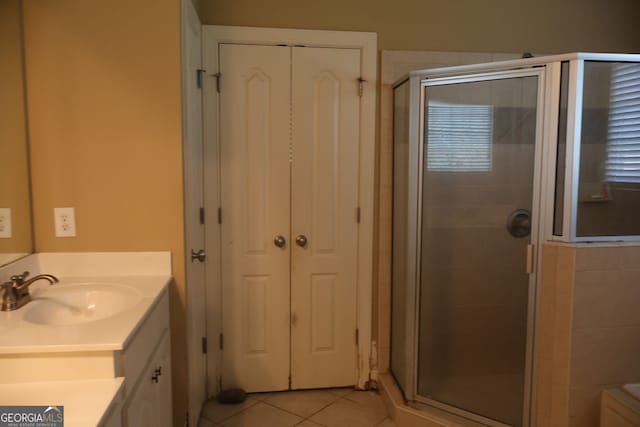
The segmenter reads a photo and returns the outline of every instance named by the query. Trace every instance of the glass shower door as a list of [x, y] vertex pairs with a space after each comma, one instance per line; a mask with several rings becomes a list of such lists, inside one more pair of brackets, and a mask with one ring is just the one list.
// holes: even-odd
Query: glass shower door
[[529, 298], [531, 282], [527, 266], [527, 255], [536, 224], [532, 227], [537, 130], [540, 120], [538, 112], [539, 74], [530, 72], [461, 79], [441, 79], [425, 84], [424, 107], [422, 178], [422, 210], [420, 270], [420, 301], [417, 372], [417, 399], [481, 421], [494, 420], [498, 424], [522, 426], [526, 383]]

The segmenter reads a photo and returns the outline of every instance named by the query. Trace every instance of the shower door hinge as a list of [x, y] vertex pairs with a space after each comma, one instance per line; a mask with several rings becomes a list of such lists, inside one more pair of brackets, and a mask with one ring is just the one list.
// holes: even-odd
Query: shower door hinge
[[205, 211], [204, 207], [200, 207], [199, 210], [199, 221], [201, 225], [204, 225], [205, 223]]
[[359, 97], [362, 97], [364, 92], [364, 83], [368, 82], [367, 81], [361, 77], [359, 79], [358, 77], [359, 87]]
[[208, 337], [202, 337], [202, 352], [203, 354], [207, 354], [208, 349], [207, 338]]
[[359, 345], [359, 329], [356, 328], [355, 333], [355, 341], [356, 345]]
[[218, 209], [218, 224], [222, 224], [222, 209], [220, 206]]
[[224, 334], [220, 333], [219, 338], [219, 346], [220, 350], [223, 350], [224, 343], [223, 339], [223, 335]]
[[527, 274], [532, 274], [534, 270], [534, 263], [535, 245], [531, 244], [527, 244], [527, 249], [526, 270]]
[[359, 225], [361, 221], [361, 209], [362, 208], [358, 207], [356, 209], [356, 221]]
[[219, 94], [221, 91], [221, 83], [220, 85], [221, 77], [221, 73], [219, 72], [213, 75], [216, 79], [216, 90]]
[[203, 73], [207, 70], [201, 69], [197, 69], [196, 72], [196, 78], [197, 88], [200, 89], [202, 88], [203, 77]]

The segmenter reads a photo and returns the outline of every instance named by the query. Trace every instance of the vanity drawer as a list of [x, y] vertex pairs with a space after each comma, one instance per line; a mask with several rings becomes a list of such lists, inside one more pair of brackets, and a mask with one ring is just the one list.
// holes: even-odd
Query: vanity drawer
[[169, 301], [167, 289], [165, 289], [157, 304], [152, 309], [147, 318], [143, 320], [140, 328], [135, 332], [133, 337], [128, 342], [120, 355], [117, 370], [117, 376], [123, 376], [127, 378], [125, 388], [127, 389], [136, 383], [144, 368], [147, 364], [165, 331], [169, 330]]

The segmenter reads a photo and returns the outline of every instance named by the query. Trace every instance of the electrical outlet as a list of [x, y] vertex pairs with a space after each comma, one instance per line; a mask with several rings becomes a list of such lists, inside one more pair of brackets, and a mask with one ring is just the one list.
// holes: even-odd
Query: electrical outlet
[[65, 208], [54, 208], [55, 232], [56, 237], [76, 237], [75, 213], [75, 209], [72, 207], [67, 207]]
[[11, 208], [0, 208], [0, 238], [11, 238], [12, 236]]

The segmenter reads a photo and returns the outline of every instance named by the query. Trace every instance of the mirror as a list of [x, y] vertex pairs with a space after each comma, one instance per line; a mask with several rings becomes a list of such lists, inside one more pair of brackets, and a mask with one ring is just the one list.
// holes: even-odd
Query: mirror
[[8, 263], [32, 252], [33, 248], [29, 175], [27, 128], [24, 76], [23, 39], [21, 0], [0, 0], [0, 266]]

